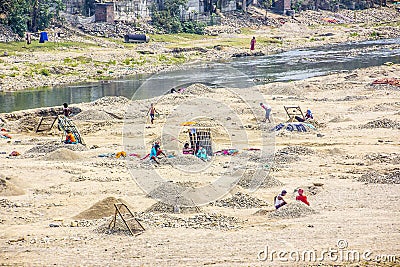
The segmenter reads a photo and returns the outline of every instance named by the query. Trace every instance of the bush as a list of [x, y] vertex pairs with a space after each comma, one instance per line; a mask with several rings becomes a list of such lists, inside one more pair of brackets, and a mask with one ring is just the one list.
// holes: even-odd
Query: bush
[[39, 73], [40, 74], [44, 76], [49, 76], [50, 75], [50, 71], [47, 69], [41, 69]]

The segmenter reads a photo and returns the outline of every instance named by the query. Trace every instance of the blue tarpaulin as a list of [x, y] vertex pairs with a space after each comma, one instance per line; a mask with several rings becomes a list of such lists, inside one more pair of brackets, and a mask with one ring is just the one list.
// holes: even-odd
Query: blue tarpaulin
[[47, 32], [41, 32], [40, 34], [40, 38], [39, 43], [45, 43], [43, 42], [48, 41], [48, 37]]

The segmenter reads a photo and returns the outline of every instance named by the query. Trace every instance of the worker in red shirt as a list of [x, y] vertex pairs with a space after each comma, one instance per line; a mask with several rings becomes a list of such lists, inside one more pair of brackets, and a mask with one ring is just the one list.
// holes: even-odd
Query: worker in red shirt
[[298, 194], [300, 195], [296, 196], [296, 200], [301, 201], [307, 205], [309, 206], [310, 204], [308, 201], [306, 196], [304, 194], [303, 196], [304, 190], [302, 189], [298, 189]]

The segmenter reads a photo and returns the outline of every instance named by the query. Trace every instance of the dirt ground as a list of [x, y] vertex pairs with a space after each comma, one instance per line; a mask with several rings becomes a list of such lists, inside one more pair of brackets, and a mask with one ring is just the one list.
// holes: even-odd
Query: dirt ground
[[[11, 115], [1, 114], [4, 128], [10, 130], [11, 139], [0, 139], [0, 170], [1, 175], [0, 200], [0, 261], [2, 266], [129, 266], [197, 266], [201, 265], [232, 266], [400, 266], [400, 212], [399, 203], [400, 183], [400, 87], [387, 85], [370, 85], [375, 79], [400, 77], [400, 65], [390, 65], [370, 68], [288, 83], [276, 83], [246, 89], [249, 96], [246, 103], [226, 89], [213, 89], [195, 84], [182, 93], [170, 94], [159, 100], [130, 101], [122, 97], [106, 97], [91, 103], [74, 105], [83, 111], [72, 117], [84, 137], [87, 146], [61, 144], [61, 133], [56, 129], [38, 135], [29, 128], [38, 110], [18, 111]], [[163, 197], [170, 184], [179, 184], [187, 188], [199, 188], [213, 183], [220, 174], [235, 175], [238, 170], [244, 171], [242, 179], [217, 200], [196, 209], [181, 209], [181, 213], [174, 213], [174, 207], [162, 205], [148, 195]], [[240, 153], [230, 156], [214, 156], [210, 162], [204, 162], [192, 156], [181, 156], [182, 143], [187, 140], [187, 127], [180, 124], [188, 120], [178, 109], [194, 98], [192, 120], [211, 129], [215, 149], [237, 148]], [[307, 108], [313, 110], [315, 130], [302, 132], [282, 130], [270, 133], [271, 128], [288, 120], [283, 106], [299, 105], [304, 112]], [[113, 231], [106, 228], [113, 218], [115, 202], [125, 202], [146, 230], [132, 237], [119, 219]], [[160, 158], [160, 166], [138, 158], [146, 155], [155, 140], [160, 140], [168, 158]], [[258, 91], [272, 107], [272, 123], [262, 122], [262, 109], [246, 110], [248, 103], [259, 104]], [[264, 133], [273, 138], [274, 161], [245, 148], [263, 148], [260, 137]], [[167, 186], [145, 193], [135, 181], [151, 181], [155, 173], [170, 182]], [[252, 192], [245, 181], [257, 167], [262, 169], [263, 184]], [[276, 212], [272, 200], [282, 189], [286, 189], [289, 204]], [[150, 102], [155, 102], [161, 114], [152, 126], [145, 118]], [[297, 188], [303, 188], [310, 202], [309, 207], [295, 201]], [[128, 157], [116, 158], [114, 153], [127, 151]], [[210, 113], [203, 112], [202, 107], [213, 104]], [[308, 259], [311, 250], [316, 254], [316, 260]], [[8, 156], [14, 150], [22, 155]], [[305, 253], [307, 257], [304, 261], [300, 256]], [[239, 138], [244, 131], [246, 138]]]

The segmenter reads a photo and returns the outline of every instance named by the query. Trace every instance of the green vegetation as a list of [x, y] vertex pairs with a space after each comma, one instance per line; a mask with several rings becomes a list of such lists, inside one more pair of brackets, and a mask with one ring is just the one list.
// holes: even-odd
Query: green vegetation
[[39, 74], [43, 75], [44, 76], [50, 76], [50, 71], [49, 70], [44, 68], [45, 69], [41, 69], [39, 72]]
[[350, 33], [350, 37], [355, 37], [359, 36], [359, 33], [355, 32], [351, 32], [353, 33]]
[[10, 70], [19, 71], [18, 67], [17, 66], [13, 66]]
[[375, 32], [373, 32], [369, 35], [372, 37], [379, 37], [379, 33], [374, 31]]
[[67, 48], [76, 48], [76, 47], [80, 48], [97, 47], [96, 45], [92, 44], [83, 43], [75, 42], [48, 42], [44, 43], [32, 42], [32, 44], [28, 45], [24, 42], [0, 42], [0, 54], [6, 52], [11, 55], [16, 52], [35, 52], [40, 51], [44, 52], [55, 51], [59, 51], [60, 47]]
[[15, 33], [22, 37], [26, 31], [30, 31], [34, 32], [46, 29], [54, 18], [59, 18], [60, 11], [64, 9], [63, 1], [61, 0], [0, 0], [0, 23], [2, 23], [10, 26]]
[[148, 62], [147, 61], [145, 57], [143, 56], [138, 57], [140, 58], [126, 58], [123, 62], [124, 64], [130, 66], [128, 65], [135, 66], [141, 66]]
[[183, 32], [188, 33], [203, 34], [206, 24], [193, 20], [182, 22], [180, 18], [181, 11], [181, 7], [186, 7], [188, 0], [164, 0], [163, 3], [163, 7], [161, 8], [155, 4], [151, 7], [151, 16], [153, 24], [155, 27], [167, 33], [178, 33]]

